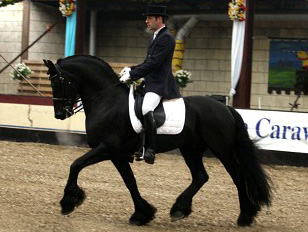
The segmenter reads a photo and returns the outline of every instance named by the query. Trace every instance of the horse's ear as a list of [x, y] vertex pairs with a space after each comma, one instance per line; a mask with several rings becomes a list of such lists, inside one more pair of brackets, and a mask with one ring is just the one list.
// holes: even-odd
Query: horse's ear
[[46, 67], [47, 65], [48, 69], [49, 67], [47, 60], [43, 59], [43, 61]]
[[56, 72], [57, 70], [55, 66], [52, 61], [43, 59], [44, 63], [49, 69], [47, 73], [48, 74], [50, 74], [52, 72]]

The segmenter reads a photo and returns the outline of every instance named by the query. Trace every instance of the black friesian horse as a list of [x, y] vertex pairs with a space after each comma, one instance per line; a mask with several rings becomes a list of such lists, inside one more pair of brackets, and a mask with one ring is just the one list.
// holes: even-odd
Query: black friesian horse
[[[78, 55], [58, 60], [55, 65], [50, 61], [44, 61], [49, 71], [53, 95], [55, 118], [63, 120], [71, 115], [76, 98], [81, 97], [86, 117], [86, 130], [89, 144], [92, 149], [72, 163], [64, 195], [60, 203], [63, 214], [71, 213], [75, 207], [82, 204], [86, 194], [77, 184], [78, 175], [84, 167], [106, 160], [111, 160], [119, 172], [130, 192], [136, 210], [130, 218], [130, 223], [142, 226], [155, 218], [156, 208], [143, 199], [139, 192], [134, 175], [130, 166], [129, 161], [133, 154], [140, 148], [140, 136], [134, 132], [129, 119], [128, 99], [129, 89], [125, 84], [120, 84], [118, 76], [106, 62], [91, 56]], [[192, 175], [192, 182], [183, 193], [178, 196], [170, 211], [170, 215], [173, 220], [179, 219], [189, 216], [192, 211], [192, 198], [209, 179], [203, 164], [202, 158], [206, 149], [210, 149], [222, 163], [230, 175], [238, 191], [240, 207], [240, 214], [237, 221], [239, 226], [250, 226], [263, 205], [269, 206], [271, 201], [271, 192], [268, 178], [257, 159], [254, 143], [250, 140], [242, 118], [236, 110], [208, 97], [198, 96], [190, 96], [184, 98], [186, 109], [185, 127], [179, 135], [157, 135], [157, 152], [160, 153], [179, 148]]]

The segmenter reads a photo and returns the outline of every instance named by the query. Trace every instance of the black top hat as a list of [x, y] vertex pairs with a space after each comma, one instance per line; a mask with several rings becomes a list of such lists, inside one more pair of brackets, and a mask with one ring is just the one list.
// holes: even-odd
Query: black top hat
[[166, 13], [166, 6], [152, 5], [148, 5], [147, 10], [147, 12], [142, 15], [149, 16], [163, 16], [168, 17], [168, 15]]

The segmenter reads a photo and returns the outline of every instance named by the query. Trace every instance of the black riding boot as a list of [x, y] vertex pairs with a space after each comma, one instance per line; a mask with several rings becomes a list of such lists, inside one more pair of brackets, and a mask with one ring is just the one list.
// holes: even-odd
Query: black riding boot
[[156, 145], [156, 136], [157, 130], [153, 112], [152, 110], [145, 115], [144, 116], [145, 135], [146, 141], [146, 150], [144, 156], [145, 163], [154, 164], [155, 155]]

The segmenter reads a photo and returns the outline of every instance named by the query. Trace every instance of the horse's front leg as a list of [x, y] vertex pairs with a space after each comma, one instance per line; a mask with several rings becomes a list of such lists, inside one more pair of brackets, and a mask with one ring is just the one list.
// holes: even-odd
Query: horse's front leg
[[123, 159], [123, 160], [116, 159], [118, 160], [112, 160], [112, 161], [117, 169], [121, 175], [126, 185], [130, 192], [133, 202], [134, 202], [135, 210], [134, 214], [132, 215], [130, 219], [130, 223], [136, 225], [144, 225], [148, 223], [155, 218], [156, 208], [150, 204], [144, 199], [141, 196], [137, 186], [136, 180], [133, 173], [131, 168], [127, 160]]
[[209, 177], [204, 167], [202, 160], [203, 155], [203, 151], [194, 151], [193, 148], [185, 148], [180, 149], [180, 150], [188, 167], [189, 167], [192, 177], [192, 182], [184, 192], [180, 194], [176, 201], [173, 205], [170, 211], [170, 216], [173, 221], [181, 219], [187, 217], [191, 214], [192, 210], [192, 202], [193, 198], [203, 185], [208, 181]]
[[75, 207], [76, 207], [82, 204], [85, 198], [85, 194], [83, 190], [78, 186], [77, 182], [78, 176], [81, 170], [87, 166], [100, 162], [104, 160], [110, 160], [110, 155], [106, 152], [105, 145], [101, 144], [100, 145], [88, 152], [84, 155], [75, 160], [70, 167], [70, 171], [68, 179], [66, 186], [64, 190], [64, 195], [60, 203], [62, 210], [62, 214], [68, 214], [74, 211]]

